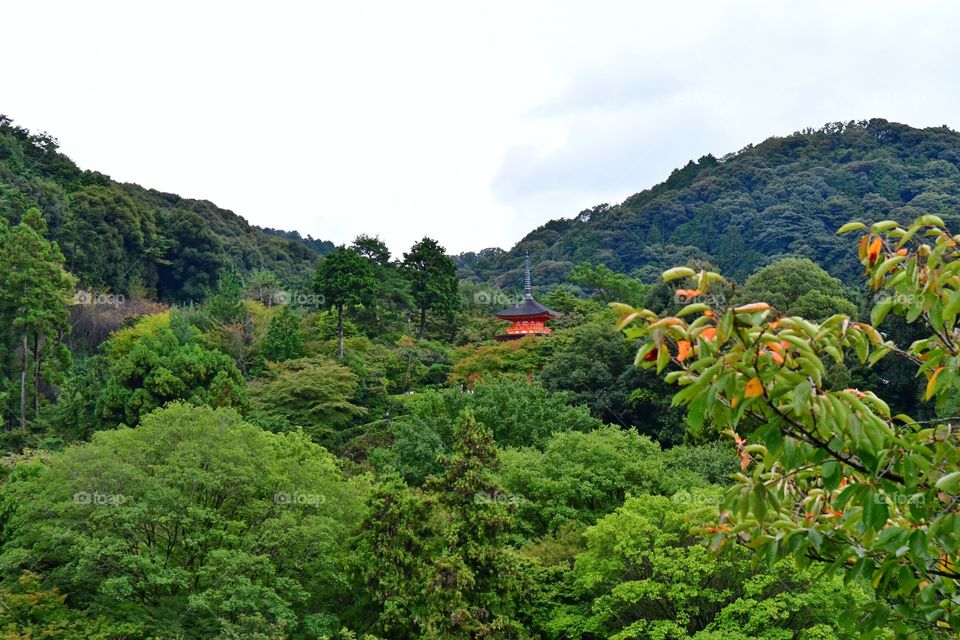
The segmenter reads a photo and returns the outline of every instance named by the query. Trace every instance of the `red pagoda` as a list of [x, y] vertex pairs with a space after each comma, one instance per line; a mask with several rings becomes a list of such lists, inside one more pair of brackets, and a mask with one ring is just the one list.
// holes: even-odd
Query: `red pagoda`
[[546, 335], [551, 333], [552, 329], [546, 325], [546, 321], [552, 318], [558, 318], [562, 315], [544, 306], [532, 298], [529, 255], [526, 259], [524, 282], [524, 298], [516, 304], [495, 314], [496, 318], [507, 320], [513, 323], [507, 330], [506, 334], [496, 336], [496, 339], [501, 341], [521, 338], [528, 335]]

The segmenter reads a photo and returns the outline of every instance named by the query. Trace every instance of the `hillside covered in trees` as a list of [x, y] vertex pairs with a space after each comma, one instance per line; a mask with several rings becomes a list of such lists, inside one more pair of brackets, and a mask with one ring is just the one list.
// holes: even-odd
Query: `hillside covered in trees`
[[79, 279], [80, 286], [92, 291], [126, 295], [136, 294], [170, 302], [202, 299], [215, 283], [219, 272], [226, 268], [246, 273], [265, 268], [288, 280], [309, 275], [318, 257], [334, 249], [331, 243], [301, 237], [298, 233], [256, 228], [236, 214], [204, 200], [192, 200], [135, 185], [117, 183], [102, 173], [81, 169], [58, 149], [57, 139], [45, 133], [34, 134], [0, 114], [0, 216], [13, 224], [19, 223], [26, 211], [34, 207], [42, 210], [52, 238], [64, 253], [66, 268]]
[[833, 231], [849, 219], [911, 219], [926, 213], [941, 214], [947, 221], [956, 221], [960, 194], [960, 134], [945, 127], [920, 129], [880, 119], [828, 125], [818, 130], [807, 130], [785, 137], [774, 137], [718, 159], [709, 154], [672, 172], [664, 182], [630, 197], [619, 205], [599, 205], [572, 218], [553, 220], [528, 234], [509, 252], [492, 249], [458, 256], [462, 277], [514, 287], [527, 252], [538, 266], [535, 278], [540, 283], [561, 282], [578, 262], [600, 263], [650, 283], [662, 270], [692, 259], [708, 260], [730, 277], [741, 279], [782, 256], [809, 258], [849, 284], [858, 283], [858, 266]]
[[[509, 254], [490, 250], [455, 261], [437, 241], [426, 236], [398, 257], [377, 237], [362, 234], [341, 248], [278, 230], [253, 228], [230, 212], [79, 171], [46, 136], [29, 134], [6, 121], [0, 140], [0, 603], [0, 640], [106, 640], [588, 640], [642, 638], [669, 640], [852, 640], [860, 638], [947, 639], [959, 631], [960, 457], [955, 425], [960, 404], [960, 254], [952, 210], [934, 216], [918, 206], [950, 207], [956, 168], [947, 154], [920, 164], [918, 149], [955, 139], [952, 131], [911, 131], [927, 142], [874, 143], [879, 167], [903, 153], [934, 179], [896, 173], [877, 198], [914, 204], [857, 213], [865, 222], [827, 216], [838, 165], [829, 171], [776, 139], [720, 162], [708, 158], [622, 205], [553, 224], [552, 244], [527, 239]], [[550, 331], [503, 341], [508, 324], [493, 313], [515, 305], [513, 259], [527, 249], [540, 256], [531, 295], [549, 311]], [[816, 175], [826, 191], [799, 199], [817, 213], [765, 205], [776, 224], [731, 203], [748, 197], [733, 177], [794, 185], [774, 192], [787, 201]], [[732, 215], [757, 227], [724, 226], [723, 237], [750, 244], [765, 228], [768, 241], [746, 263], [671, 241], [685, 237], [709, 246]], [[816, 157], [845, 136], [870, 138], [874, 123], [798, 135]], [[632, 243], [606, 230], [661, 210], [649, 240]], [[695, 224], [682, 201], [704, 195]], [[655, 247], [668, 270], [637, 260]], [[719, 274], [709, 262], [726, 260], [734, 276]]]

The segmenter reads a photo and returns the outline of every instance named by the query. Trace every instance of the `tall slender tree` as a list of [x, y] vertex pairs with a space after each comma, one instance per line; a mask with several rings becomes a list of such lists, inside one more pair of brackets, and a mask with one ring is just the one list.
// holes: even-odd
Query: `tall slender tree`
[[326, 256], [319, 262], [314, 280], [314, 290], [324, 297], [325, 303], [336, 308], [337, 314], [338, 358], [342, 359], [344, 354], [343, 316], [345, 307], [371, 302], [376, 293], [377, 284], [369, 260], [342, 245], [338, 250]]
[[13, 338], [19, 352], [19, 421], [21, 429], [26, 427], [31, 384], [33, 388], [33, 406], [35, 413], [39, 414], [41, 386], [44, 375], [55, 378], [69, 366], [70, 354], [60, 339], [69, 330], [68, 306], [76, 281], [62, 266], [64, 259], [57, 244], [46, 240], [46, 225], [38, 209], [32, 208], [25, 213], [20, 224], [0, 236], [0, 315], [10, 330], [9, 338]]
[[446, 313], [453, 313], [460, 307], [460, 301], [455, 263], [445, 254], [445, 249], [434, 240], [425, 236], [421, 241], [413, 245], [409, 253], [404, 253], [403, 268], [409, 279], [412, 297], [419, 308], [420, 314], [418, 337], [423, 340], [425, 334], [427, 311], [434, 310]]

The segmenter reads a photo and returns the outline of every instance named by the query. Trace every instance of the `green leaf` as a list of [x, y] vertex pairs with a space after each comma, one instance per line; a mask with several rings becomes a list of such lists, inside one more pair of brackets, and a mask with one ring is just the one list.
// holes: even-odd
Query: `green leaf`
[[824, 486], [827, 490], [832, 491], [838, 487], [842, 477], [842, 470], [841, 463], [836, 460], [830, 460], [822, 465], [822, 475]]
[[662, 273], [662, 279], [665, 283], [679, 278], [688, 277], [692, 277], [696, 275], [696, 272], [692, 269], [688, 267], [675, 267]]
[[936, 483], [936, 488], [951, 494], [955, 494], [960, 487], [960, 471], [955, 471], [942, 476]]
[[836, 235], [841, 235], [852, 231], [859, 230], [867, 229], [867, 225], [861, 222], [850, 222], [840, 227], [836, 233]]

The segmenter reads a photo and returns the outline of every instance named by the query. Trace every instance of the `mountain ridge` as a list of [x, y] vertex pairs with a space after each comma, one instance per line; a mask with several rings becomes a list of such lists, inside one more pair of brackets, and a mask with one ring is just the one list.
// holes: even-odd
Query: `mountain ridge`
[[909, 220], [926, 213], [937, 213], [957, 227], [960, 204], [960, 134], [945, 126], [920, 129], [876, 118], [809, 128], [787, 136], [773, 137], [718, 158], [708, 154], [673, 171], [666, 180], [631, 196], [618, 205], [601, 204], [570, 218], [553, 219], [530, 232], [509, 251], [490, 249], [458, 255], [461, 277], [511, 287], [518, 277], [526, 253], [537, 266], [533, 275], [541, 285], [560, 282], [576, 263], [599, 263], [651, 282], [661, 270], [694, 259], [707, 260], [739, 280], [782, 256], [808, 257], [848, 283], [858, 283], [859, 266], [849, 250], [849, 241], [833, 234], [844, 222], [859, 218]]
[[248, 273], [258, 269], [269, 269], [286, 282], [299, 281], [309, 276], [317, 259], [334, 248], [331, 242], [302, 237], [299, 233], [256, 227], [239, 215], [208, 200], [188, 198], [127, 182], [121, 183], [100, 172], [81, 169], [59, 149], [58, 140], [46, 132], [36, 133], [15, 124], [11, 118], [0, 114], [0, 218], [15, 225], [29, 208], [39, 207], [47, 222], [51, 238], [59, 243], [69, 270], [79, 277], [81, 287], [123, 294], [135, 293], [165, 301], [176, 302], [203, 298], [225, 268]]

